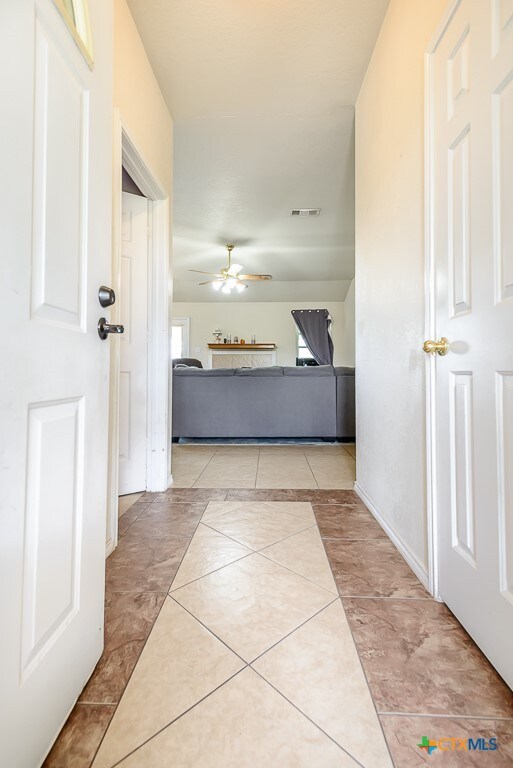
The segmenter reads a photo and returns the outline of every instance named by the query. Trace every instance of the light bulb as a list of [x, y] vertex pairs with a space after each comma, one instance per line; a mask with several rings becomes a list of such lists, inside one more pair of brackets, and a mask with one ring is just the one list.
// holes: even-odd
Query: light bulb
[[228, 270], [227, 270], [229, 274], [234, 276], [238, 274], [242, 269], [242, 265], [238, 264], [232, 264]]
[[234, 288], [237, 284], [237, 280], [233, 277], [228, 279], [226, 284], [228, 285], [230, 289]]
[[231, 292], [231, 287], [227, 284], [229, 283], [225, 283], [221, 289], [224, 294], [230, 294]]
[[212, 285], [213, 285], [214, 290], [219, 291], [222, 285], [222, 281], [217, 280], [219, 281], [214, 281]]
[[236, 286], [238, 292], [242, 292], [246, 289], [247, 285], [239, 281]]

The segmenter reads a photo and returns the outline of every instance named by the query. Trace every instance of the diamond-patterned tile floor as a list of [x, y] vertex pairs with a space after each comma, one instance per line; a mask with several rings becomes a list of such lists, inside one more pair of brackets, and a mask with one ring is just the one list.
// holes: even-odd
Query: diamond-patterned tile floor
[[124, 768], [206, 766], [325, 766], [389, 768], [392, 763], [309, 502], [209, 502], [173, 581], [171, 588], [93, 763], [93, 768], [111, 768], [118, 764]]
[[182, 488], [156, 494], [145, 493], [122, 511], [119, 546], [107, 561], [105, 651], [46, 760], [44, 768], [246, 768], [346, 767], [375, 768], [416, 768], [440, 760], [454, 768], [481, 765], [483, 753], [426, 754], [417, 746], [424, 735], [497, 738], [498, 749], [488, 756], [497, 768], [513, 765], [513, 695], [446, 607], [430, 597], [353, 490]]

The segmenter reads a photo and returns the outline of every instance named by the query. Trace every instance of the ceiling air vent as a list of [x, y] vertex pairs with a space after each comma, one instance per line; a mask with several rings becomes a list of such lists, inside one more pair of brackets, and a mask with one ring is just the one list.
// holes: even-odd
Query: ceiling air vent
[[303, 209], [292, 209], [291, 214], [293, 216], [309, 217], [314, 216], [319, 216], [321, 209], [319, 208], [305, 208]]

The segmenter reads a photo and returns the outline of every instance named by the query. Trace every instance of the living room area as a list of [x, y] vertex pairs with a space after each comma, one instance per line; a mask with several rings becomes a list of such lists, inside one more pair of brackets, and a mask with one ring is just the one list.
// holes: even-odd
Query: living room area
[[[173, 296], [171, 325], [172, 403], [172, 467], [174, 488], [243, 488], [353, 489], [355, 474], [354, 350], [355, 346], [354, 221], [354, 111], [351, 106], [328, 115], [299, 118], [272, 113], [255, 121], [243, 116], [182, 117], [174, 122]], [[306, 158], [304, 151], [315, 136], [316, 147]]]

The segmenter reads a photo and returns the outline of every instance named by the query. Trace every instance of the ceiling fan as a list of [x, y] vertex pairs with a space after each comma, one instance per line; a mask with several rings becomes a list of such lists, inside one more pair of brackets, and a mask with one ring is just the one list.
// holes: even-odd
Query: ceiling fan
[[231, 253], [234, 247], [233, 243], [226, 245], [228, 253], [228, 263], [227, 267], [221, 269], [219, 273], [213, 273], [192, 269], [190, 271], [208, 275], [212, 275], [215, 279], [199, 283], [199, 285], [204, 285], [211, 284], [216, 291], [220, 290], [226, 294], [230, 294], [233, 289], [241, 292], [247, 288], [246, 281], [252, 281], [271, 280], [273, 275], [263, 274], [241, 274], [242, 265], [238, 264], [231, 264]]

